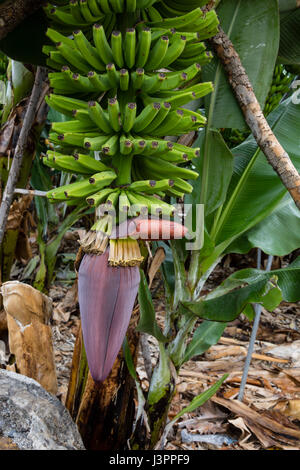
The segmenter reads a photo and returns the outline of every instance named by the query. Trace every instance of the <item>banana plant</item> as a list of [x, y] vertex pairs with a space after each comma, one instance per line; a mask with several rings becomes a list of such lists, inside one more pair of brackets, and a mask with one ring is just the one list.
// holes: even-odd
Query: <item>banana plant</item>
[[[48, 56], [48, 66], [59, 71], [49, 73], [52, 92], [47, 100], [49, 106], [71, 118], [64, 122], [54, 122], [49, 138], [56, 147], [45, 156], [44, 163], [48, 166], [78, 175], [78, 181], [49, 191], [48, 197], [51, 202], [83, 203], [96, 209], [102, 206], [125, 214], [133, 220], [146, 209], [168, 217], [175, 215], [175, 207], [163, 199], [167, 197], [182, 197], [194, 189], [187, 179], [196, 179], [199, 175], [193, 169], [180, 165], [199, 155], [199, 148], [193, 149], [163, 138], [167, 134], [180, 135], [204, 125], [205, 119], [201, 113], [192, 111], [184, 107], [189, 101], [199, 99], [213, 90], [211, 82], [194, 84], [203, 65], [211, 59], [211, 53], [207, 52], [203, 40], [216, 33], [218, 24], [216, 13], [212, 11], [204, 15], [199, 6], [204, 2], [195, 2], [186, 10], [172, 1], [141, 0], [128, 2], [120, 1], [72, 1], [66, 6], [47, 5], [44, 10], [52, 23], [46, 34], [54, 45], [45, 45], [44, 51]], [[95, 223], [80, 245], [85, 254], [78, 272], [79, 292], [83, 332], [91, 373], [95, 381], [103, 381], [108, 375], [124, 338], [137, 292], [140, 278], [138, 267], [143, 260], [137, 239], [120, 223], [119, 235], [113, 236], [112, 215], [97, 210]], [[148, 221], [147, 233], [153, 229], [153, 221]], [[94, 159], [94, 152], [100, 153], [100, 159]], [[95, 285], [100, 285], [96, 300]], [[138, 232], [140, 238], [146, 235]]]
[[[298, 264], [283, 273], [239, 272], [206, 297], [201, 294], [204, 283], [224, 254], [263, 244], [260, 223], [282, 209], [287, 193], [250, 136], [238, 147], [229, 150], [219, 129], [236, 127], [245, 130], [243, 118], [230, 90], [221, 66], [207, 49], [204, 41], [217, 33], [219, 20], [236, 45], [261, 104], [265, 103], [271, 84], [279, 46], [279, 15], [277, 1], [222, 0], [218, 9], [203, 13], [204, 0], [190, 0], [184, 4], [178, 0], [73, 0], [47, 3], [44, 10], [50, 24], [43, 50], [48, 62], [51, 93], [46, 100], [51, 107], [67, 117], [64, 121], [54, 122], [49, 138], [53, 145], [43, 160], [46, 166], [76, 175], [77, 181], [50, 190], [47, 197], [51, 203], [65, 202], [71, 205], [95, 209], [95, 222], [81, 242], [82, 259], [78, 271], [79, 295], [83, 334], [88, 363], [94, 381], [101, 385], [107, 378], [124, 339], [137, 293], [140, 306], [138, 330], [153, 335], [159, 343], [159, 359], [151, 378], [146, 396], [137, 388], [145, 413], [139, 414], [131, 440], [132, 448], [154, 448], [162, 432], [176, 387], [176, 377], [182, 364], [217, 342], [227, 323], [244, 311], [248, 314], [252, 304], [258, 301], [271, 311], [282, 300], [298, 299], [296, 287], [300, 280]], [[165, 262], [162, 269], [165, 282], [167, 304], [164, 330], [159, 328], [144, 271], [139, 269], [144, 259], [143, 242], [150, 238], [163, 245], [170, 260]], [[268, 116], [273, 129], [297, 165], [299, 158], [297, 126], [300, 111], [290, 98]], [[169, 219], [177, 215], [176, 201], [184, 199], [187, 203], [204, 205], [204, 217], [197, 228], [203, 235], [202, 244], [193, 250], [185, 248], [186, 228]], [[175, 138], [191, 131], [199, 133], [193, 148], [180, 144]], [[143, 214], [149, 211], [163, 218], [149, 218]], [[272, 233], [271, 252], [275, 250], [276, 236]], [[205, 319], [192, 334], [199, 317]], [[199, 107], [204, 103], [208, 121]], [[251, 48], [244, 37], [251, 38]], [[259, 18], [261, 28], [255, 27]], [[288, 279], [290, 289], [284, 288]], [[130, 365], [128, 350], [125, 356]]]

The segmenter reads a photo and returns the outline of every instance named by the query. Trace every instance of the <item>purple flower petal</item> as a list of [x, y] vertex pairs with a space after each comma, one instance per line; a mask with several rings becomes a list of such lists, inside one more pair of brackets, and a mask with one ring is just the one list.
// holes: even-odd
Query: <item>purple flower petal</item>
[[78, 293], [82, 324], [83, 337], [90, 371], [95, 382], [103, 382], [110, 372], [124, 340], [138, 290], [140, 275], [138, 267], [113, 267], [108, 265], [108, 249], [103, 255], [95, 255], [85, 254], [80, 265], [78, 276]]

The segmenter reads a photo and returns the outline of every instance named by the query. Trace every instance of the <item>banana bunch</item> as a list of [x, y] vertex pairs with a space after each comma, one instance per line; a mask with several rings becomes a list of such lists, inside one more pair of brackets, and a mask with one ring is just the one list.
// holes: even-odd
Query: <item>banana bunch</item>
[[48, 55], [48, 65], [53, 70], [49, 75], [51, 92], [47, 99], [49, 105], [70, 119], [60, 122], [53, 122], [49, 138], [54, 147], [43, 159], [45, 165], [55, 169], [69, 172], [78, 177], [75, 182], [49, 191], [48, 196], [51, 202], [66, 201], [70, 204], [84, 201], [91, 206], [102, 210], [101, 216], [82, 244], [87, 252], [103, 252], [112, 227], [108, 217], [112, 210], [133, 218], [144, 212], [168, 217], [174, 215], [174, 206], [164, 199], [181, 198], [192, 191], [192, 185], [187, 181], [198, 177], [189, 162], [200, 155], [200, 149], [187, 147], [170, 140], [165, 136], [178, 136], [200, 128], [206, 122], [202, 114], [190, 110], [185, 107], [190, 101], [201, 98], [212, 91], [212, 83], [199, 83], [200, 67], [211, 59], [211, 54], [206, 51], [203, 40], [216, 33], [219, 22], [214, 11], [204, 14], [201, 9], [203, 1], [193, 0], [182, 6], [178, 0], [72, 0], [56, 6], [48, 4], [45, 8], [47, 15], [53, 19], [52, 26], [46, 33], [52, 44], [44, 46], [44, 53]]
[[264, 110], [264, 114], [267, 115], [274, 109], [277, 107], [284, 95], [290, 91], [290, 85], [294, 77], [293, 74], [288, 73], [283, 64], [278, 64], [275, 68], [273, 76], [272, 84], [267, 97]]

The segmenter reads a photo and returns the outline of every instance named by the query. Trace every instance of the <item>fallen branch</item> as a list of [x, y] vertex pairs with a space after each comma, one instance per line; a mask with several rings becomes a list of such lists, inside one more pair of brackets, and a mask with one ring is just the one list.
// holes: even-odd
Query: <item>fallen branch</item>
[[4, 191], [0, 209], [0, 245], [2, 244], [4, 236], [9, 210], [13, 200], [16, 186], [18, 180], [29, 133], [34, 121], [36, 109], [41, 95], [43, 86], [47, 76], [46, 69], [38, 67], [32, 92], [29, 102], [24, 121], [15, 151], [6, 186]]
[[0, 5], [0, 40], [4, 39], [8, 33], [12, 32], [22, 21], [41, 7], [45, 0], [8, 0]]
[[300, 176], [287, 153], [283, 148], [277, 139], [264, 116], [263, 112], [254, 93], [253, 88], [239, 57], [232, 43], [222, 28], [219, 28], [219, 33], [209, 40], [225, 69], [230, 84], [243, 113], [246, 121], [258, 145], [266, 156], [267, 160], [276, 172], [293, 199], [299, 210], [300, 208]]

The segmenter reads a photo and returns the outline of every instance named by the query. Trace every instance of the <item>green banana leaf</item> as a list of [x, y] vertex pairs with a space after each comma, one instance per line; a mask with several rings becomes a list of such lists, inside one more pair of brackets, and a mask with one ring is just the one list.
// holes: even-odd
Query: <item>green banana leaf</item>
[[264, 279], [271, 279], [271, 277], [276, 276], [277, 278], [277, 284], [281, 291], [283, 299], [287, 302], [296, 302], [300, 300], [300, 256], [295, 261], [286, 268], [274, 270], [267, 272], [251, 268], [238, 271], [226, 279], [222, 286], [229, 288], [234, 283], [238, 282], [247, 283], [257, 282]]
[[190, 413], [192, 412], [205, 403], [218, 391], [222, 384], [227, 378], [229, 374], [224, 374], [219, 380], [208, 389], [202, 393], [195, 397], [193, 399], [189, 405], [181, 410], [166, 426], [163, 435], [161, 439], [161, 445], [160, 449], [163, 448], [166, 440], [170, 431], [178, 419], [186, 413]]
[[138, 300], [140, 308], [140, 317], [139, 322], [137, 327], [137, 331], [147, 333], [155, 337], [159, 341], [163, 342], [167, 341], [156, 321], [155, 314], [155, 310], [153, 304], [151, 294], [148, 285], [146, 277], [143, 271], [140, 270], [141, 279], [139, 287], [138, 296]]
[[195, 204], [203, 203], [205, 206], [205, 214], [206, 216], [218, 208], [225, 200], [228, 188], [233, 171], [233, 156], [219, 131], [212, 129], [208, 129], [205, 131], [200, 131], [198, 137], [192, 146], [196, 147], [200, 147], [200, 158], [193, 159], [193, 163], [199, 173], [199, 178], [191, 183], [194, 189], [191, 195], [185, 196], [185, 202]]
[[[263, 107], [271, 84], [273, 72], [277, 56], [279, 44], [279, 14], [277, 0], [268, 0], [264, 1], [258, 0], [222, 0], [217, 10], [221, 25], [235, 46], [252, 84], [258, 100]], [[208, 119], [208, 127], [225, 128], [237, 128], [242, 129], [246, 127], [243, 116], [230, 87], [220, 62], [215, 58], [211, 63], [204, 66], [202, 77], [204, 81], [213, 81], [215, 91], [205, 99], [206, 108]]]
[[[282, 299], [280, 292], [275, 283], [275, 279], [272, 275], [259, 277], [254, 282], [250, 281], [246, 286], [238, 287], [243, 283], [239, 280], [226, 287], [222, 285], [216, 289], [204, 299], [188, 302], [181, 302], [185, 311], [189, 311], [198, 316], [207, 320], [219, 322], [226, 322], [233, 321], [245, 309], [247, 305], [254, 303], [261, 303], [267, 310], [272, 311], [279, 304]], [[247, 283], [247, 279], [245, 279], [243, 284]], [[298, 282], [300, 282], [300, 270]]]
[[255, 303], [261, 303], [267, 310], [271, 311], [279, 305], [282, 299], [288, 302], [295, 302], [300, 300], [300, 260], [298, 259], [289, 267], [268, 272], [255, 269], [246, 269], [238, 271], [230, 276], [217, 288], [204, 299], [192, 302], [182, 302], [183, 307], [194, 314], [211, 321], [228, 322], [234, 319], [245, 309], [247, 305]]
[[247, 232], [241, 237], [234, 241], [225, 252], [247, 253], [252, 248], [257, 247], [267, 254], [277, 256], [284, 256], [292, 252], [300, 247], [300, 213], [288, 193], [279, 204], [277, 208], [265, 219]]
[[281, 15], [280, 24], [280, 44], [278, 56], [278, 62], [284, 64], [300, 64], [300, 10], [299, 8], [296, 10], [287, 12]]
[[20, 62], [12, 60], [11, 71], [11, 79], [14, 98], [14, 105], [20, 102], [24, 97], [28, 95], [32, 88], [34, 81], [34, 74], [30, 71]]
[[215, 384], [205, 391], [197, 396], [193, 398], [193, 399], [190, 404], [179, 412], [172, 420], [172, 425], [182, 416], [186, 413], [190, 413], [194, 411], [196, 409], [201, 406], [213, 396], [218, 390], [222, 384], [228, 377], [229, 374], [224, 374]]
[[191, 341], [188, 345], [185, 352], [182, 362], [182, 364], [190, 359], [195, 356], [201, 355], [206, 351], [213, 345], [217, 343], [225, 329], [227, 325], [226, 323], [217, 322], [209, 321], [203, 321], [199, 327], [194, 331], [193, 337]]
[[[251, 135], [246, 141], [232, 151], [235, 157], [235, 165], [233, 177], [230, 186], [227, 199], [218, 218], [215, 222], [211, 237], [219, 245], [216, 251], [221, 253], [237, 238], [271, 214], [282, 200], [287, 192], [276, 173], [268, 163], [264, 155], [257, 146]], [[300, 145], [299, 131], [300, 107], [292, 103], [292, 98], [289, 98], [269, 115], [269, 122], [276, 136], [291, 158], [296, 168], [300, 170]]]

